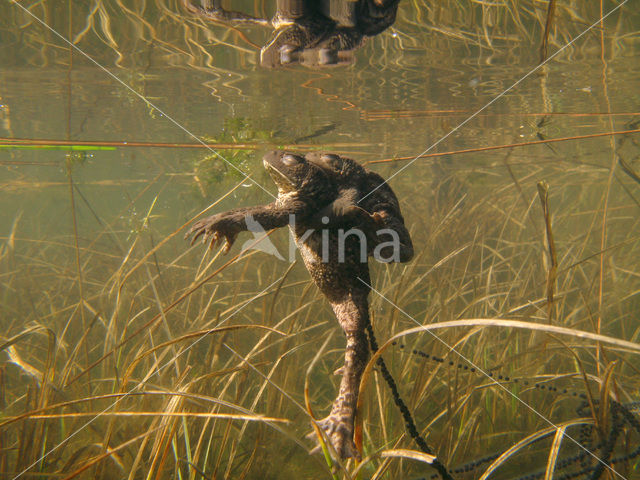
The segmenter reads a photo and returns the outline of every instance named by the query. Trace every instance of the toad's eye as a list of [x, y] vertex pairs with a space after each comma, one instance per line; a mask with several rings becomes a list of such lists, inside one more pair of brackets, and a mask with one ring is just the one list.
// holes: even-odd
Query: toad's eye
[[282, 163], [287, 166], [292, 167], [298, 164], [299, 162], [297, 157], [293, 155], [289, 154], [285, 154], [282, 158]]

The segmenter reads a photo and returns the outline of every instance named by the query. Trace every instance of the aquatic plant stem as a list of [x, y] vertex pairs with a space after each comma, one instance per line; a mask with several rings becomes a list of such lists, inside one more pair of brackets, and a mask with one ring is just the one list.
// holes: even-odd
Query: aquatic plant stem
[[[240, 358], [245, 363], [254, 371], [259, 375], [280, 392], [283, 396], [289, 400], [303, 412], [308, 413], [307, 409], [299, 402], [288, 393], [286, 391], [258, 369], [246, 358], [236, 351], [226, 343], [222, 344], [236, 356]], [[352, 480], [351, 476], [340, 459], [336, 456], [334, 456], [335, 461], [341, 468], [345, 474], [348, 480]], [[311, 420], [315, 422], [315, 419], [311, 416]], [[324, 444], [328, 448], [330, 443]]]
[[[427, 158], [478, 152], [490, 151], [509, 148], [538, 145], [575, 140], [579, 140], [602, 137], [616, 135], [624, 135], [640, 133], [640, 129], [634, 129], [630, 130], [620, 131], [612, 132], [614, 131], [600, 133], [550, 139], [537, 140], [533, 141], [482, 147], [473, 148], [443, 152], [438, 152], [421, 155], [415, 158]], [[398, 157], [362, 162], [363, 165], [382, 163], [387, 163], [399, 161], [408, 161], [414, 159], [414, 156], [406, 156], [402, 157]]]
[[[156, 105], [147, 98], [117, 76], [83, 50], [73, 43], [71, 37], [67, 38], [44, 21], [19, 2], [16, 0], [8, 0], [14, 5], [19, 8], [27, 15], [36, 21], [71, 48], [79, 53], [106, 74], [141, 100], [156, 110], [172, 124], [181, 130], [186, 134], [210, 150], [216, 156], [242, 175], [246, 180], [257, 186], [270, 196], [275, 198], [273, 194], [250, 176], [224, 157], [217, 151], [209, 147], [197, 136], [170, 115]], [[69, 28], [71, 29], [71, 23]]]
[[[611, 163], [609, 169], [603, 204], [603, 208], [601, 230], [600, 249], [602, 252], [606, 248], [607, 236], [607, 222], [610, 193], [616, 165], [616, 145], [613, 137], [609, 137], [609, 143], [611, 151]], [[604, 28], [602, 16], [603, 8], [603, 1], [600, 0], [599, 4], [601, 17], [599, 34], [602, 69], [602, 81], [603, 95], [606, 104], [608, 115], [608, 126], [610, 131], [614, 130], [613, 119], [611, 116], [611, 106], [608, 92], [607, 69], [608, 67], [605, 56], [604, 37]], [[602, 326], [602, 316], [603, 300], [605, 284], [604, 274], [605, 268], [605, 255], [600, 256], [600, 264], [598, 294], [598, 309], [597, 316], [596, 333], [600, 334]], [[599, 375], [601, 370], [601, 356], [605, 358], [604, 349], [599, 343], [596, 355], [596, 365]]]
[[320, 428], [317, 424], [317, 420], [312, 410], [309, 394], [308, 379], [308, 374], [305, 378], [304, 395], [305, 405], [308, 415], [313, 419], [312, 426], [317, 438], [326, 463], [331, 473], [333, 480], [339, 480], [339, 479], [334, 471], [334, 467], [332, 458]]
[[412, 165], [416, 160], [429, 152], [488, 108], [519, 85], [536, 72], [544, 65], [559, 55], [566, 49], [572, 45], [590, 31], [598, 24], [602, 25], [604, 20], [625, 5], [630, 0], [624, 0], [614, 7], [608, 12], [600, 16], [599, 20], [591, 24], [578, 35], [560, 48], [549, 57], [542, 63], [530, 70], [519, 78], [515, 82], [495, 96], [488, 102], [430, 145], [421, 153], [415, 156], [410, 162], [399, 169], [390, 176], [384, 180], [384, 182], [373, 189], [358, 201], [361, 202], [376, 191], [383, 185]]
[[[73, 168], [72, 157], [67, 154], [66, 161], [66, 170], [68, 182], [74, 241], [79, 300], [79, 306], [82, 331], [87, 332], [87, 326], [85, 316], [85, 307], [84, 284], [83, 273], [80, 258], [80, 253], [74, 185], [73, 178]], [[68, 55], [68, 65], [66, 71], [66, 133], [67, 141], [71, 142], [72, 91], [73, 49], [69, 44]], [[68, 1], [69, 29], [68, 33], [70, 36], [72, 29], [72, 16], [71, 0]], [[85, 358], [87, 364], [90, 357], [87, 342], [83, 342]], [[87, 385], [91, 385], [91, 377], [89, 377], [89, 381]], [[89, 387], [89, 394], [93, 393]]]
[[552, 316], [554, 297], [554, 293], [558, 264], [557, 256], [551, 223], [551, 217], [548, 199], [548, 191], [549, 187], [546, 182], [542, 181], [537, 183], [538, 193], [542, 207], [544, 220], [549, 258], [550, 265], [548, 270], [546, 290], [547, 300], [547, 311], [548, 323], [552, 324]]
[[[400, 395], [395, 381], [388, 369], [382, 356], [378, 356], [376, 362], [380, 369], [383, 377], [388, 386], [391, 391], [394, 402], [399, 409], [404, 420], [406, 429], [411, 437], [418, 446], [422, 452], [432, 456], [436, 456], [434, 452], [428, 445], [425, 440], [418, 431], [414, 420], [411, 413], [406, 404]], [[366, 327], [370, 346], [372, 353], [375, 354], [378, 350], [378, 345], [371, 322], [367, 321]], [[446, 467], [436, 458], [430, 463], [440, 474], [443, 480], [453, 480]]]
[[[137, 141], [79, 140], [75, 141], [67, 140], [11, 137], [0, 137], [0, 147], [7, 148], [32, 148], [72, 150], [112, 150], [118, 147], [143, 148], [170, 148], [193, 149], [246, 150], [276, 149], [287, 150], [317, 150], [320, 146], [310, 143], [299, 143], [291, 144], [260, 142], [246, 143], [210, 142], [195, 143], [173, 142], [153, 142]], [[324, 148], [338, 149], [372, 147], [373, 143], [343, 142], [323, 143]]]
[[158, 426], [132, 438], [126, 441], [114, 448], [109, 448], [105, 450], [99, 455], [91, 459], [84, 465], [70, 474], [65, 476], [63, 480], [70, 480], [76, 477], [93, 466], [99, 465], [103, 460], [115, 454], [126, 447], [146, 438], [153, 433], [159, 430], [163, 426]]
[[[362, 377], [364, 381], [367, 376], [367, 371], [372, 368], [372, 362], [377, 360], [385, 349], [401, 336], [422, 331], [429, 333], [433, 338], [442, 344], [450, 351], [457, 355], [513, 398], [551, 426], [557, 429], [557, 425], [531, 405], [507, 388], [502, 383], [495, 379], [479, 366], [452, 345], [431, 331], [432, 325], [423, 325], [407, 312], [368, 283], [359, 278], [359, 280], [418, 326], [412, 329], [393, 336], [377, 351], [369, 362]], [[526, 322], [503, 320], [504, 324], [512, 327], [533, 329], [533, 325]], [[600, 458], [569, 435], [565, 434], [567, 438], [599, 462], [604, 463]], [[545, 331], [560, 333], [573, 333], [572, 330], [556, 326], [544, 325]], [[624, 344], [636, 351], [640, 351], [640, 345], [628, 341], [616, 340], [616, 343]], [[603, 336], [585, 332], [580, 332], [581, 338], [590, 338], [596, 340], [601, 340]], [[481, 319], [468, 319], [469, 324], [481, 324], [493, 321]], [[456, 324], [465, 323], [465, 321], [455, 321], [453, 322], [443, 322], [439, 324], [440, 328], [448, 325], [452, 326]], [[625, 479], [622, 475], [610, 466], [606, 465], [608, 471], [620, 478]], [[537, 325], [535, 329], [541, 329]]]
[[[66, 382], [65, 387], [73, 383], [119, 350], [122, 346], [141, 333], [147, 331], [149, 327], [161, 320], [163, 315], [165, 315], [202, 286], [227, 267], [236, 261], [254, 245], [260, 242], [267, 236], [274, 232], [274, 229], [251, 244], [209, 275], [197, 282], [197, 283], [151, 319], [132, 333], [122, 340], [108, 352], [87, 367], [81, 372], [71, 379]], [[255, 254], [256, 249], [244, 257]], [[249, 301], [255, 300], [256, 296]], [[247, 305], [246, 302], [243, 307]]]
[[[131, 394], [144, 383], [143, 381], [136, 384], [121, 397], [95, 415], [89, 420], [68, 435], [62, 440], [42, 454], [35, 462], [31, 462], [28, 466], [18, 473], [12, 480], [20, 478], [36, 465], [68, 442], [71, 438], [75, 436], [85, 428], [90, 425], [103, 414], [107, 413], [109, 410]], [[219, 327], [229, 319], [235, 315], [256, 299], [262, 297], [269, 289], [280, 281], [280, 277], [277, 280], [252, 297], [242, 305], [233, 311], [219, 322], [215, 328]], [[207, 337], [207, 334], [199, 337], [194, 342], [164, 364], [157, 367], [156, 371], [158, 372], [169, 366], [181, 356], [203, 339]], [[177, 304], [189, 295], [205, 281], [203, 281], [183, 295], [175, 304]], [[243, 249], [234, 259], [241, 255], [244, 251]], [[84, 374], [87, 370], [79, 374], [76, 378]], [[160, 316], [159, 314], [154, 317], [157, 320]], [[114, 353], [115, 349], [110, 352]], [[256, 241], [263, 240], [261, 238]], [[216, 271], [212, 276], [218, 272]]]

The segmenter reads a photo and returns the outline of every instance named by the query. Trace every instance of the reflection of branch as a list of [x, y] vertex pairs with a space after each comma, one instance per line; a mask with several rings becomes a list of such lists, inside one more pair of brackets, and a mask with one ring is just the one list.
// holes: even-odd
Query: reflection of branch
[[635, 181], [640, 184], [640, 177], [624, 159], [619, 155], [617, 155], [617, 158], [620, 165], [623, 171], [630, 177]]
[[[206, 65], [206, 56], [211, 50], [211, 43], [222, 44], [240, 54], [259, 47], [245, 36], [236, 26], [246, 23], [268, 25], [257, 9], [246, 14], [238, 12], [214, 13], [200, 5], [202, 0], [174, 0], [158, 2], [135, 2], [120, 0], [109, 2], [98, 0], [82, 9], [76, 9], [74, 14], [84, 18], [79, 20], [79, 30], [74, 39], [74, 43], [89, 41], [92, 33], [109, 48], [104, 55], [111, 51], [119, 57], [115, 61], [121, 65], [133, 64], [132, 56], [137, 55], [139, 42], [170, 52], [170, 65], [189, 65], [209, 73], [227, 73], [215, 64]], [[476, 45], [484, 47], [490, 41], [492, 50], [503, 50], [531, 42], [529, 31], [533, 22], [544, 27], [545, 16], [538, 1], [522, 0], [515, 9], [513, 2], [494, 3], [487, 5], [482, 2], [459, 2], [452, 0], [433, 2], [415, 0], [401, 5], [396, 35], [382, 35], [376, 41], [386, 56], [384, 62], [402, 63], [404, 52], [398, 48], [399, 38], [418, 49], [430, 44], [433, 50], [455, 54], [454, 48]], [[27, 52], [21, 51], [22, 59], [33, 65], [43, 65], [53, 60], [58, 54], [46, 34], [26, 29], [24, 18], [12, 12], [12, 21], [1, 29], [21, 41]], [[571, 37], [573, 31], [588, 23], [588, 3], [583, 2], [584, 7], [555, 9], [553, 20], [555, 27], [549, 30], [548, 44], [558, 43], [565, 37]], [[44, 17], [54, 18], [55, 2], [39, 2], [27, 7], [42, 9]], [[624, 36], [633, 36], [636, 32], [630, 15], [619, 20], [630, 32]], [[220, 21], [224, 15], [232, 18], [223, 26], [212, 24], [212, 15]], [[373, 66], [383, 60], [380, 56], [370, 55], [367, 62]], [[613, 54], [624, 53], [624, 44], [620, 44]], [[231, 32], [235, 36], [230, 40], [224, 37]]]
[[556, 0], [550, 0], [548, 7], [544, 33], [542, 42], [540, 50], [540, 63], [543, 63], [547, 58], [549, 36], [554, 17]]
[[[629, 141], [636, 146], [638, 146], [637, 142], [629, 135], [624, 135], [620, 140], [618, 145], [616, 157], [623, 171], [636, 182], [640, 184], [640, 177], [626, 161], [620, 153], [623, 147], [627, 141]], [[640, 126], [640, 120], [635, 120], [628, 123], [626, 127], [636, 129]], [[639, 159], [638, 155], [633, 161]]]

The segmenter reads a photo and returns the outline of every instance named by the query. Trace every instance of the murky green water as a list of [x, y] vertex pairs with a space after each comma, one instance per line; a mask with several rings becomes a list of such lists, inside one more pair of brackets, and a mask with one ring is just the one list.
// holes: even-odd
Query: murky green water
[[[271, 35], [267, 27], [214, 25], [187, 12], [177, 0], [150, 2], [3, 2], [0, 6], [0, 316], [2, 341], [30, 332], [2, 346], [0, 405], [6, 418], [75, 399], [101, 398], [44, 412], [56, 418], [0, 424], [2, 478], [13, 478], [23, 471], [72, 474], [108, 447], [118, 449], [112, 457], [77, 475], [86, 478], [246, 478], [332, 478], [320, 455], [308, 456], [310, 423], [304, 409], [304, 379], [311, 364], [310, 401], [318, 418], [327, 411], [337, 387], [330, 373], [340, 365], [344, 342], [338, 325], [303, 268], [256, 251], [198, 285], [240, 251], [244, 236], [225, 258], [188, 245], [181, 230], [200, 210], [223, 198], [211, 211], [269, 202], [276, 190], [260, 164], [262, 153], [277, 147], [330, 150], [357, 159], [391, 180], [416, 246], [416, 258], [407, 265], [373, 266], [372, 308], [379, 342], [419, 324], [478, 318], [509, 319], [596, 333], [639, 345], [640, 273], [640, 168], [637, 123], [640, 113], [639, 14], [633, 0], [605, 19], [602, 41], [597, 27], [576, 38], [599, 18], [600, 5], [557, 5], [548, 55], [577, 40], [538, 70], [547, 6], [539, 2], [477, 4], [401, 2], [396, 24], [358, 49], [354, 65], [321, 69], [296, 66], [267, 70], [258, 65], [259, 48]], [[595, 416], [579, 412], [573, 392], [628, 402], [639, 400], [638, 349], [588, 340], [508, 328], [461, 326], [435, 331], [447, 345], [424, 333], [407, 335], [401, 342], [446, 360], [436, 363], [392, 347], [385, 354], [419, 427], [444, 463], [452, 468], [497, 453], [550, 426], [586, 417], [600, 428], [600, 437], [571, 426], [566, 432], [602, 457], [601, 443], [620, 430], [613, 456], [624, 457], [639, 448], [640, 431], [599, 407]], [[414, 448], [380, 377], [369, 383], [364, 419], [365, 455], [392, 448]], [[101, 411], [239, 413], [238, 409], [216, 404], [219, 399], [251, 412], [288, 421], [277, 428], [236, 419], [102, 415], [88, 427], [83, 426]], [[546, 468], [554, 429], [548, 437], [517, 452], [489, 478], [513, 478]], [[359, 478], [430, 478], [431, 468], [414, 460], [384, 460], [374, 455]], [[546, 180], [558, 263], [553, 305], [546, 305], [549, 258], [537, 183]], [[196, 340], [181, 336], [222, 325], [264, 325], [281, 333], [245, 327]], [[445, 345], [452, 346], [477, 367], [521, 380], [495, 386]], [[637, 455], [612, 465], [623, 478], [640, 478]], [[584, 470], [579, 479], [593, 475], [593, 461], [581, 457], [553, 477]], [[269, 17], [275, 6], [246, 0], [233, 7]], [[581, 449], [565, 438], [559, 458], [580, 455]], [[104, 149], [71, 152], [49, 148], [53, 145], [88, 145]], [[275, 232], [274, 243], [286, 257], [287, 232]], [[144, 392], [115, 404], [107, 393]], [[456, 478], [480, 478], [488, 463]], [[198, 141], [208, 142], [230, 165], [212, 156]], [[560, 391], [533, 388], [543, 380]], [[539, 411], [539, 417], [507, 391]], [[179, 390], [195, 397], [169, 396]], [[618, 5], [605, 1], [604, 13]]]

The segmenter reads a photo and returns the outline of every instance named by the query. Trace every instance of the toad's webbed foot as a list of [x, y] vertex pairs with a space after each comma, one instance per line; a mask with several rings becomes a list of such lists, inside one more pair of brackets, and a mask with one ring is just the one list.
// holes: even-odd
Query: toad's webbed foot
[[204, 243], [209, 243], [209, 248], [211, 249], [224, 240], [225, 242], [224, 253], [228, 252], [235, 240], [239, 232], [243, 230], [242, 225], [225, 214], [217, 214], [195, 222], [185, 236], [185, 239], [192, 235], [191, 244], [192, 246], [200, 236]]
[[[344, 418], [342, 415], [330, 414], [329, 416], [317, 422], [319, 427], [323, 430], [330, 441], [337, 454], [341, 459], [352, 458], [360, 459], [360, 455], [353, 440], [353, 423]], [[314, 436], [313, 433], [308, 436]]]

